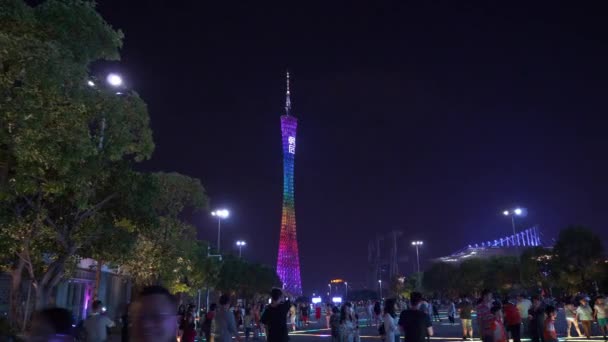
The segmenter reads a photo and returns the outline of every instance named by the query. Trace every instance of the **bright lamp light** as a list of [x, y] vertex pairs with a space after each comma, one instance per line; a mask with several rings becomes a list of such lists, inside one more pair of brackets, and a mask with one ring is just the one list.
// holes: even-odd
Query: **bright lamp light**
[[106, 78], [106, 80], [111, 86], [118, 87], [122, 85], [123, 84], [123, 80], [121, 76], [117, 74], [113, 73], [110, 73]]

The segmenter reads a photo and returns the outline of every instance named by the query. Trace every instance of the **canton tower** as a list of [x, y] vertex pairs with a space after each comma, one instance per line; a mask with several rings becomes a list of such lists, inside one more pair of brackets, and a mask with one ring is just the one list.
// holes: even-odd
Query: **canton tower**
[[295, 202], [294, 187], [294, 168], [296, 145], [297, 118], [291, 115], [291, 107], [289, 81], [289, 72], [287, 72], [287, 82], [286, 93], [285, 114], [281, 116], [281, 126], [283, 153], [283, 178], [284, 182], [281, 226], [277, 266], [277, 273], [283, 284], [283, 288], [292, 295], [300, 295], [302, 292], [298, 247], [296, 229]]

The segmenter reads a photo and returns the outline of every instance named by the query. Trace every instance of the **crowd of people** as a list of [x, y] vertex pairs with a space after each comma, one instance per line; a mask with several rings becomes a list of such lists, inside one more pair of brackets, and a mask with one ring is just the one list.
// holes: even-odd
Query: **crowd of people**
[[[607, 302], [603, 296], [596, 296], [592, 301], [585, 295], [563, 300], [559, 306], [555, 300], [536, 295], [529, 299], [522, 295], [498, 299], [490, 290], [484, 290], [478, 299], [463, 298], [451, 301], [425, 300], [421, 293], [413, 292], [407, 300], [390, 298], [383, 301], [372, 301], [355, 303], [345, 302], [340, 305], [295, 303], [285, 298], [280, 289], [272, 289], [269, 304], [258, 303], [245, 307], [240, 305], [232, 306], [229, 296], [222, 294], [217, 304], [213, 303], [198, 316], [194, 305], [180, 305], [176, 313], [177, 301], [164, 287], [152, 286], [144, 289], [120, 319], [122, 341], [169, 341], [192, 342], [198, 337], [198, 341], [219, 342], [241, 341], [241, 331], [245, 341], [265, 339], [270, 342], [287, 342], [289, 332], [309, 325], [311, 312], [319, 325], [325, 316], [325, 325], [331, 334], [332, 342], [359, 342], [362, 325], [376, 328], [383, 342], [399, 342], [402, 336], [407, 342], [424, 342], [434, 335], [433, 322], [441, 321], [439, 306], [446, 311], [448, 324], [455, 324], [456, 318], [460, 319], [463, 340], [472, 340], [475, 333], [484, 342], [506, 342], [510, 339], [519, 342], [524, 335], [534, 342], [558, 342], [558, 332], [555, 325], [558, 309], [562, 307], [567, 324], [564, 335], [569, 338], [575, 330], [579, 337], [591, 338], [593, 322], [597, 323], [600, 332], [607, 341], [608, 324], [606, 316]], [[101, 301], [93, 301], [88, 317], [74, 328], [71, 313], [64, 309], [51, 308], [35, 313], [29, 341], [79, 341], [102, 342], [107, 341], [109, 329], [117, 324], [104, 314], [104, 309]], [[476, 325], [473, 319], [476, 314]]]

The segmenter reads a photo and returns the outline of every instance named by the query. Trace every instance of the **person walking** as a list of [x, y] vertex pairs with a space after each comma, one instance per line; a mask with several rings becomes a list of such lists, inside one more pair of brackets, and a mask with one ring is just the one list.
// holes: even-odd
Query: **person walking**
[[350, 303], [346, 303], [341, 307], [340, 318], [340, 342], [354, 342], [354, 336], [355, 324], [353, 315], [352, 310], [352, 306]]
[[89, 342], [103, 342], [107, 341], [108, 337], [108, 328], [114, 327], [114, 322], [102, 313], [102, 302], [98, 300], [95, 300], [92, 305], [92, 312], [90, 316], [84, 321], [84, 328], [87, 336], [86, 341]]
[[332, 342], [340, 342], [341, 334], [340, 327], [341, 329], [340, 322], [340, 317], [341, 319], [340, 310], [336, 307], [330, 307], [332, 308], [328, 309], [331, 313], [330, 320], [329, 320]]
[[532, 305], [528, 312], [529, 330], [530, 336], [532, 342], [544, 342], [543, 326], [545, 319], [545, 309], [543, 305], [539, 296], [537, 295], [532, 297]]
[[608, 321], [606, 315], [606, 304], [604, 296], [597, 296], [594, 306], [594, 316], [596, 320], [605, 341], [608, 341], [607, 335], [608, 327]]
[[291, 330], [294, 331], [296, 330], [296, 324], [297, 326], [296, 319], [297, 312], [296, 305], [294, 304], [292, 304], [289, 309], [289, 315], [291, 327]]
[[381, 321], [382, 311], [381, 305], [379, 301], [376, 301], [374, 305], [375, 324], [377, 328], [378, 327], [379, 327]]
[[288, 332], [286, 319], [292, 303], [289, 300], [281, 301], [283, 293], [281, 289], [277, 288], [273, 288], [271, 292], [271, 302], [264, 311], [261, 318], [261, 322], [266, 328], [267, 342], [288, 342]]
[[580, 299], [580, 304], [576, 311], [577, 313], [577, 320], [581, 322], [585, 336], [589, 339], [591, 334], [591, 326], [593, 318], [593, 311], [589, 304], [589, 297], [585, 297]]
[[235, 316], [230, 310], [229, 299], [228, 295], [224, 294], [225, 295], [220, 296], [219, 302], [219, 306], [216, 310], [215, 321], [216, 327], [216, 331], [215, 342], [231, 342], [233, 335], [237, 341], [240, 342], [240, 338], [238, 334], [237, 323], [236, 325]]
[[422, 301], [422, 295], [418, 292], [412, 292], [410, 298], [410, 305], [408, 309], [401, 312], [398, 323], [403, 333], [405, 341], [410, 342], [425, 342], [427, 338], [433, 336], [434, 333], [431, 320], [429, 315], [420, 309], [420, 305]]
[[485, 288], [482, 292], [482, 296], [479, 304], [476, 309], [477, 313], [477, 318], [482, 342], [490, 342], [494, 341], [494, 337], [493, 322], [495, 320], [494, 315], [491, 311], [492, 306], [493, 302], [493, 296], [491, 291]]
[[546, 307], [546, 318], [544, 322], [543, 334], [544, 338], [544, 342], [558, 342], [557, 333], [555, 327], [555, 322], [557, 315], [556, 308], [550, 305]]
[[516, 305], [521, 317], [522, 321], [524, 336], [529, 336], [529, 329], [528, 312], [531, 306], [532, 306], [532, 302], [522, 294], [517, 295], [517, 303]]
[[492, 333], [492, 342], [508, 342], [507, 336], [503, 322], [503, 316], [502, 311], [500, 306], [495, 306], [493, 305], [490, 310], [492, 317], [491, 327]]
[[473, 335], [472, 315], [473, 307], [471, 301], [466, 297], [459, 307], [459, 316], [461, 320], [462, 329], [463, 333], [463, 340], [472, 339]]
[[315, 319], [317, 323], [320, 323], [321, 315], [321, 307], [320, 305], [316, 305], [315, 310]]
[[431, 307], [434, 319], [435, 320], [438, 322], [441, 322], [438, 309], [439, 308], [439, 304], [437, 301], [433, 300], [432, 299], [429, 303], [430, 308]]
[[571, 338], [571, 332], [573, 325], [578, 335], [578, 337], [582, 336], [582, 334], [578, 323], [576, 309], [573, 304], [574, 303], [570, 302], [565, 304], [564, 308], [565, 316], [567, 324], [567, 330], [566, 332], [567, 338]]
[[400, 332], [399, 328], [398, 319], [396, 312], [398, 309], [397, 304], [395, 298], [390, 298], [385, 301], [384, 316], [383, 315], [384, 323], [384, 327], [386, 338], [385, 337], [386, 342], [400, 342]]
[[447, 313], [449, 321], [453, 326], [455, 323], [455, 319], [456, 309], [455, 302], [452, 300], [450, 300], [448, 305], [448, 309]]
[[521, 317], [518, 308], [506, 298], [503, 302], [503, 306], [504, 320], [506, 328], [507, 333], [511, 335], [513, 342], [521, 342]]
[[309, 304], [307, 303], [303, 303], [301, 306], [300, 310], [301, 312], [301, 318], [302, 326], [308, 326], [309, 316], [310, 311]]
[[193, 305], [189, 305], [186, 310], [184, 315], [182, 327], [183, 327], [183, 331], [182, 335], [181, 342], [194, 342], [196, 337], [196, 333], [194, 317], [194, 309], [195, 309]]
[[213, 338], [211, 333], [212, 329], [212, 325], [215, 315], [215, 313], [217, 305], [216, 303], [212, 303], [211, 305], [210, 303], [209, 311], [205, 314], [203, 323], [202, 323], [201, 327], [201, 331], [205, 338], [205, 342], [212, 342], [212, 338]]
[[333, 314], [333, 307], [329, 302], [327, 305], [326, 303], [325, 311], [326, 325], [327, 329], [331, 329], [330, 320], [331, 322], [331, 317]]

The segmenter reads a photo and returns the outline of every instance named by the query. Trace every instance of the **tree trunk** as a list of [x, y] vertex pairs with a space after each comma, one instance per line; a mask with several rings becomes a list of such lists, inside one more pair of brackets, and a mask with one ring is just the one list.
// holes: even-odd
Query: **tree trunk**
[[25, 263], [20, 257], [11, 273], [11, 280], [10, 303], [10, 320], [16, 329], [22, 330], [18, 325], [18, 322], [20, 322], [21, 314], [20, 307], [21, 309], [21, 291], [22, 275]]
[[103, 260], [99, 260], [97, 261], [96, 272], [94, 288], [93, 297], [94, 301], [99, 299], [99, 290], [101, 279], [102, 274]]

